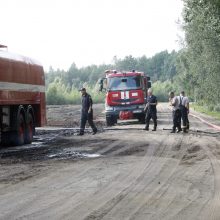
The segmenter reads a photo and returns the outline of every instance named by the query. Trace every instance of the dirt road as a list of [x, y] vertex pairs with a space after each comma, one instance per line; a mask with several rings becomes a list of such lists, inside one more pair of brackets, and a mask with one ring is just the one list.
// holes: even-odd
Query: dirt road
[[[134, 122], [121, 122], [116, 126], [106, 130], [103, 111], [103, 105], [95, 105], [95, 120], [99, 130], [97, 135], [92, 136], [89, 128], [83, 137], [75, 135], [77, 130], [71, 127], [78, 127], [79, 106], [48, 106], [48, 125], [65, 127], [65, 129], [52, 128], [38, 130], [33, 144], [22, 147], [0, 148], [0, 219], [77, 219], [97, 219], [138, 219], [142, 220], [151, 219], [220, 219], [220, 134], [196, 118], [190, 117], [191, 127], [190, 133], [184, 134], [170, 134], [169, 130], [162, 129], [171, 127], [171, 114], [166, 105], [158, 105], [158, 131], [142, 131], [143, 125]], [[219, 123], [212, 119], [212, 123]]]

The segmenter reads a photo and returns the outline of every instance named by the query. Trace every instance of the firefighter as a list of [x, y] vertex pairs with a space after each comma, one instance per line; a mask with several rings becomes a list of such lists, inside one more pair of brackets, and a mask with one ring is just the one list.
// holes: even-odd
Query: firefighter
[[181, 116], [183, 124], [183, 132], [186, 132], [184, 133], [188, 132], [189, 126], [188, 113], [189, 115], [189, 101], [188, 97], [185, 96], [185, 92], [183, 90], [180, 94], [180, 100], [179, 107], [181, 112]]
[[87, 93], [85, 88], [82, 88], [78, 91], [81, 91], [82, 97], [82, 101], [81, 118], [80, 131], [78, 135], [84, 135], [84, 131], [87, 120], [88, 122], [91, 127], [93, 131], [92, 135], [93, 134], [94, 136], [97, 132], [97, 129], [95, 125], [94, 126], [93, 117], [93, 111], [92, 106], [93, 102], [91, 96]]
[[146, 114], [145, 120], [146, 124], [144, 130], [149, 130], [149, 123], [151, 118], [152, 118], [154, 125], [154, 127], [152, 131], [156, 131], [157, 125], [157, 111], [156, 107], [157, 103], [157, 97], [153, 95], [152, 90], [153, 89], [148, 89], [147, 103], [144, 110], [145, 110]]
[[179, 98], [176, 96], [175, 96], [174, 92], [170, 92], [169, 97], [169, 102], [171, 107], [172, 105], [172, 113], [173, 123], [173, 127], [171, 133], [175, 133], [176, 132], [176, 128], [178, 129], [177, 132], [178, 134], [181, 130], [182, 132], [181, 125], [181, 114], [179, 106]]

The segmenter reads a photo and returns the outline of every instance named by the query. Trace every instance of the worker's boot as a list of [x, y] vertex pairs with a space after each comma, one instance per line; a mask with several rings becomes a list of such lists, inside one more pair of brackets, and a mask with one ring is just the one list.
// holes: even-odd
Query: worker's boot
[[142, 129], [148, 131], [149, 129], [149, 125], [146, 125], [144, 129]]
[[175, 133], [176, 131], [176, 127], [173, 127], [172, 131], [169, 133]]
[[181, 132], [182, 131], [181, 127], [178, 127], [177, 133]]
[[77, 132], [77, 136], [81, 136], [84, 135], [84, 130], [82, 129], [81, 128], [78, 134]]
[[95, 135], [97, 133], [97, 129], [96, 126], [93, 130], [92, 135]]
[[189, 123], [187, 123], [187, 127], [186, 127], [188, 131], [189, 129]]
[[81, 136], [85, 134], [83, 132], [79, 132], [78, 134], [77, 132], [77, 136]]
[[186, 133], [188, 133], [187, 128], [183, 128], [183, 132]]
[[152, 131], [156, 131], [156, 128], [158, 127], [154, 126], [154, 129], [153, 127]]

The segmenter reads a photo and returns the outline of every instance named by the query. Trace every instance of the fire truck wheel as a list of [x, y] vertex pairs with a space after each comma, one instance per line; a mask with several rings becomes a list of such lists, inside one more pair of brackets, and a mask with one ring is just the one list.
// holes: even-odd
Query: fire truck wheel
[[145, 115], [141, 116], [138, 118], [138, 119], [141, 124], [145, 124]]
[[113, 117], [112, 116], [110, 117], [106, 117], [106, 125], [109, 126], [113, 126], [115, 122]]
[[16, 126], [17, 128], [15, 132], [14, 131], [13, 143], [16, 145], [22, 145], [24, 144], [25, 134], [25, 122], [24, 117], [22, 113], [20, 113], [17, 118], [17, 126]]
[[25, 135], [25, 144], [29, 144], [32, 143], [33, 139], [34, 131], [34, 121], [31, 113], [28, 113], [27, 118], [26, 124]]

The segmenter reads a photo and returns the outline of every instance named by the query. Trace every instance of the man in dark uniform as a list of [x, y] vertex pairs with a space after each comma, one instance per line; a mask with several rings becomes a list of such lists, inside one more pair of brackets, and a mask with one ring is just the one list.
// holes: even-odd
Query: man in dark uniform
[[93, 135], [97, 133], [97, 129], [95, 125], [94, 126], [93, 117], [93, 111], [92, 106], [93, 102], [91, 96], [87, 93], [85, 88], [81, 88], [80, 90], [82, 95], [82, 101], [81, 118], [80, 131], [79, 135], [84, 135], [84, 131], [87, 120], [93, 131]]
[[154, 127], [152, 131], [156, 131], [157, 125], [157, 111], [156, 107], [157, 103], [157, 97], [152, 94], [152, 89], [148, 89], [147, 103], [145, 107], [146, 116], [145, 119], [146, 125], [144, 129], [145, 130], [149, 130], [149, 123], [151, 118], [152, 118], [154, 125]]

